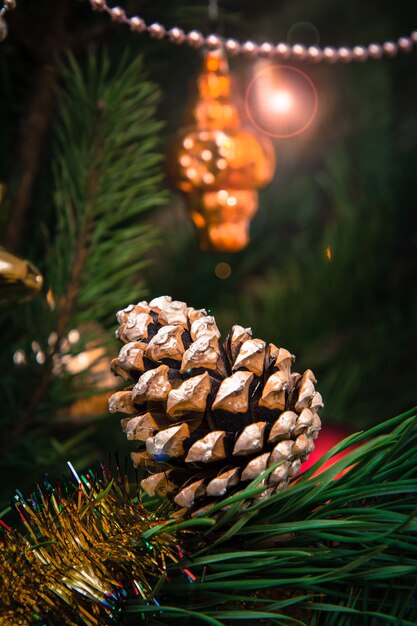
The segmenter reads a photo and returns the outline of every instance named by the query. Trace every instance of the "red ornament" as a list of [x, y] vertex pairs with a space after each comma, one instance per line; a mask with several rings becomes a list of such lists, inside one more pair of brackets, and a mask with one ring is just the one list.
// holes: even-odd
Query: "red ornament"
[[[307, 460], [302, 466], [302, 471], [306, 471], [318, 461], [330, 450], [336, 445], [353, 433], [344, 428], [327, 426], [321, 432], [320, 436], [315, 443], [315, 448]], [[324, 463], [317, 472], [320, 473], [339, 460], [351, 451], [350, 447], [339, 453]]]

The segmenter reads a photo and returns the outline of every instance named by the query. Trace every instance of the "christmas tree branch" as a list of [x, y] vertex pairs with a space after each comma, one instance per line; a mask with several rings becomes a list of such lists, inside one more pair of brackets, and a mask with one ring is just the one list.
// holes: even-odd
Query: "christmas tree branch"
[[[244, 619], [256, 625], [263, 618], [269, 624], [333, 625], [348, 626], [390, 624], [412, 625], [417, 618], [417, 605], [412, 599], [416, 591], [417, 547], [415, 532], [417, 525], [417, 414], [415, 409], [366, 431], [351, 436], [336, 446], [286, 490], [253, 505], [249, 503], [265, 475], [260, 476], [240, 494], [213, 506], [206, 514], [219, 516], [217, 524], [206, 532], [206, 544], [188, 552], [188, 568], [192, 570], [194, 577], [186, 604], [183, 599], [187, 588], [179, 578], [165, 587], [161, 597], [162, 623], [181, 617], [170, 610], [198, 611], [209, 618], [228, 624]], [[320, 473], [325, 461], [344, 451], [345, 456]], [[138, 604], [132, 599], [127, 611], [138, 614]], [[220, 514], [221, 506], [228, 508], [224, 514]]]
[[87, 261], [92, 239], [93, 224], [93, 210], [100, 179], [100, 162], [103, 145], [102, 132], [100, 132], [100, 111], [97, 115], [97, 123], [93, 125], [93, 130], [91, 139], [92, 143], [93, 165], [87, 184], [87, 199], [85, 217], [82, 223], [82, 228], [74, 252], [68, 286], [65, 294], [60, 299], [55, 325], [56, 341], [46, 360], [37, 385], [28, 405], [23, 409], [20, 415], [15, 421], [13, 428], [6, 442], [6, 450], [9, 452], [14, 449], [22, 433], [27, 427], [31, 420], [32, 416], [47, 393], [50, 385], [54, 383], [53, 369], [54, 359], [59, 351], [59, 347], [70, 322], [80, 288], [82, 273]]
[[[126, 482], [117, 470], [112, 481], [106, 472], [103, 479], [89, 472], [71, 485], [46, 485], [28, 500], [18, 493], [14, 504], [21, 518], [21, 531], [4, 525], [0, 567], [0, 625], [10, 626], [18, 615], [24, 625], [32, 622], [35, 613], [52, 626], [65, 616], [67, 624], [109, 624], [116, 613], [126, 626], [145, 620], [152, 624], [170, 624], [184, 621], [221, 626], [244, 623], [289, 626], [375, 626], [390, 625], [412, 626], [416, 623], [417, 525], [417, 413], [415, 409], [344, 440], [282, 492], [253, 505], [253, 497], [266, 474], [261, 475], [242, 492], [215, 505], [207, 516], [179, 522], [151, 514], [127, 494]], [[323, 464], [343, 451], [347, 454], [323, 471]]]
[[[114, 301], [127, 305], [132, 296], [139, 299], [144, 293], [144, 282], [137, 276], [145, 264], [144, 253], [156, 243], [156, 230], [141, 221], [142, 214], [161, 205], [166, 195], [159, 188], [161, 180], [160, 163], [161, 158], [157, 151], [159, 124], [154, 118], [159, 96], [157, 88], [145, 78], [140, 57], [131, 62], [125, 58], [114, 68], [105, 54], [98, 59], [90, 54], [85, 71], [71, 58], [62, 70], [64, 83], [59, 95], [59, 112], [53, 149], [55, 231], [49, 238], [46, 259], [45, 282], [54, 305], [52, 311], [45, 306], [33, 307], [32, 327], [26, 329], [28, 335], [39, 342], [45, 355], [45, 363], [32, 372], [33, 376], [23, 394], [16, 393], [17, 405], [9, 433], [3, 444], [3, 452], [16, 451], [24, 432], [29, 428], [44, 432], [47, 416], [77, 399], [73, 389], [69, 393], [70, 375], [60, 377], [55, 364], [61, 359], [67, 333], [72, 329], [81, 329], [94, 322], [94, 329], [88, 331], [76, 347], [81, 353], [87, 341], [98, 341], [92, 336], [100, 330], [100, 344], [104, 349], [110, 338], [108, 333], [114, 322]], [[96, 385], [90, 384], [89, 393], [96, 393]]]

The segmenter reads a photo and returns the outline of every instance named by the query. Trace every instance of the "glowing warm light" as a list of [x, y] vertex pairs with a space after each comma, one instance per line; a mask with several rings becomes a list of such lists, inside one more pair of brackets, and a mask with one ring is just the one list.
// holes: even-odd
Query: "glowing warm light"
[[312, 123], [317, 115], [318, 107], [318, 100], [317, 91], [310, 77], [299, 69], [288, 65], [283, 66], [271, 64], [264, 61], [249, 85], [246, 93], [245, 104], [247, 113], [250, 120], [257, 129], [270, 136], [281, 139], [294, 137], [304, 132]]
[[224, 140], [218, 142], [219, 151], [218, 149], [219, 154], [223, 157], [230, 157], [232, 156], [233, 146], [233, 142], [229, 139], [225, 138]]
[[197, 173], [196, 169], [192, 168], [188, 168], [186, 171], [186, 176], [190, 179], [192, 179], [196, 177]]
[[80, 339], [80, 334], [78, 330], [76, 329], [72, 329], [68, 334], [68, 341], [72, 344], [77, 343]]
[[181, 157], [179, 159], [180, 164], [184, 167], [188, 167], [191, 163], [191, 157], [188, 155], [181, 155]]
[[231, 140], [228, 140], [226, 135], [224, 134], [226, 133], [219, 131], [221, 132], [217, 132], [215, 138], [215, 142], [217, 146], [223, 146], [229, 142]]
[[220, 66], [219, 59], [213, 56], [209, 56], [207, 60], [207, 68], [209, 72], [216, 72], [219, 68]]
[[52, 347], [55, 346], [55, 345], [58, 340], [58, 336], [57, 332], [54, 331], [50, 333], [50, 334], [48, 337], [48, 346]]
[[286, 113], [290, 111], [293, 105], [293, 97], [288, 91], [280, 90], [273, 93], [272, 94], [268, 102], [268, 106], [270, 107], [273, 112], [277, 113], [282, 114]]
[[215, 270], [214, 271], [216, 276], [221, 279], [226, 279], [230, 277], [232, 272], [231, 266], [228, 263], [224, 262], [220, 262], [215, 266]]
[[50, 309], [50, 310], [54, 310], [56, 306], [55, 298], [53, 293], [51, 289], [49, 287], [49, 289], [46, 296], [47, 303]]
[[38, 351], [35, 358], [38, 364], [44, 364], [46, 360], [46, 358], [44, 352], [40, 351]]
[[183, 144], [184, 148], [188, 150], [192, 149], [194, 145], [194, 141], [189, 137], [188, 137], [184, 139]]
[[214, 182], [215, 178], [213, 174], [209, 172], [208, 172], [204, 174], [202, 178], [203, 182], [207, 184], [210, 184]]
[[24, 351], [25, 350], [19, 349], [17, 350], [16, 350], [13, 356], [13, 362], [17, 365], [22, 365], [26, 363], [26, 355]]

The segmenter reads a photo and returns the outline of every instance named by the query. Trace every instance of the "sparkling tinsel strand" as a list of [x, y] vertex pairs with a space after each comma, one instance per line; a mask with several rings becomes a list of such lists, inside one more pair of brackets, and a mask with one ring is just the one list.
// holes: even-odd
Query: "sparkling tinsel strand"
[[80, 477], [80, 481], [53, 486], [48, 481], [27, 499], [17, 492], [15, 499], [15, 507], [24, 529], [17, 531], [2, 523], [0, 542], [0, 626], [40, 624], [58, 624], [96, 626], [105, 623], [117, 623], [127, 595], [136, 595], [146, 603], [153, 604], [152, 589], [165, 574], [167, 565], [178, 560], [173, 533], [163, 532], [145, 540], [141, 535], [162, 522], [128, 494], [124, 481], [120, 476], [110, 479], [105, 472], [100, 479], [91, 472]]

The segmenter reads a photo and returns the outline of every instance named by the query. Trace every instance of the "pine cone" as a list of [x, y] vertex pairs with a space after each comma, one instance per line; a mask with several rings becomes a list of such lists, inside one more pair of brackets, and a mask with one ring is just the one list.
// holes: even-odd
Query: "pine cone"
[[120, 326], [116, 334], [123, 346], [111, 366], [114, 373], [131, 382], [131, 386], [112, 395], [109, 401], [109, 411], [128, 414], [121, 422], [128, 439], [144, 442], [141, 450], [132, 453], [134, 465], [150, 469], [150, 475], [140, 483], [149, 495], [158, 494], [169, 497], [180, 507], [190, 512], [217, 499], [236, 492], [273, 464], [281, 462], [265, 481], [265, 488], [260, 497], [264, 498], [286, 486], [313, 449], [321, 424], [317, 412], [323, 405], [321, 396], [314, 388], [315, 378], [310, 369], [301, 374], [290, 372], [294, 357], [285, 349], [252, 337], [251, 329], [235, 325], [223, 345], [214, 318], [204, 310], [196, 310], [165, 295], [151, 301], [129, 306], [116, 314]]

